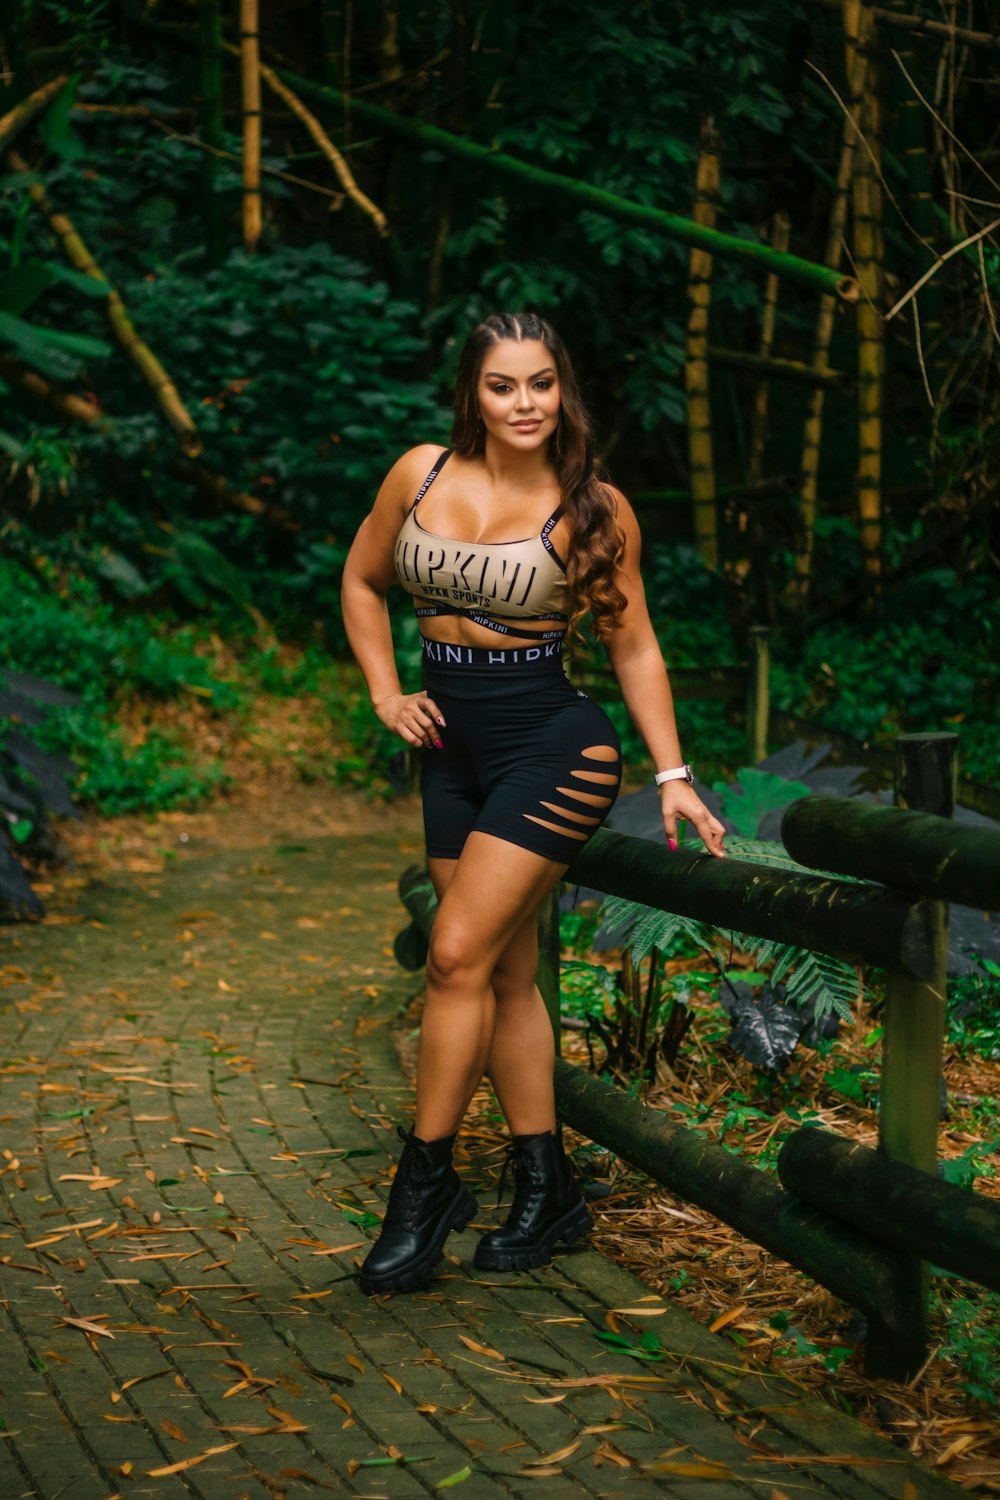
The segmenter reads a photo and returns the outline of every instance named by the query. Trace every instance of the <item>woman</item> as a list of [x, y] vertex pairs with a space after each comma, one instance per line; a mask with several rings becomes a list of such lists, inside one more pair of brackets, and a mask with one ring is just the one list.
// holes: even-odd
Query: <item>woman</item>
[[[561, 665], [562, 638], [588, 612], [605, 645], [624, 699], [658, 771], [665, 831], [673, 849], [679, 816], [692, 822], [711, 853], [722, 856], [724, 830], [697, 798], [680, 751], [667, 676], [647, 612], [639, 569], [639, 532], [625, 496], [593, 475], [590, 425], [564, 345], [550, 325], [529, 313], [489, 317], [469, 335], [458, 369], [452, 450], [426, 445], [408, 451], [391, 469], [352, 547], [344, 571], [343, 606], [346, 629], [380, 720], [408, 744], [424, 750], [423, 798], [429, 869], [440, 903], [430, 940], [418, 1063], [416, 1116], [402, 1152], [380, 1234], [359, 1274], [366, 1293], [406, 1290], [421, 1283], [438, 1261], [449, 1231], [465, 1227], [477, 1205], [451, 1166], [452, 1144], [473, 1093], [487, 1073], [510, 1128], [516, 1191], [507, 1224], [480, 1239], [474, 1264], [487, 1270], [523, 1269], [547, 1263], [557, 1240], [572, 1241], [592, 1224], [564, 1154], [553, 1107], [554, 1046], [550, 1023], [536, 984], [538, 906], [610, 810], [622, 776], [618, 737], [603, 710], [569, 684]], [[403, 695], [396, 672], [385, 594], [396, 581], [414, 596], [423, 636], [424, 691]]]

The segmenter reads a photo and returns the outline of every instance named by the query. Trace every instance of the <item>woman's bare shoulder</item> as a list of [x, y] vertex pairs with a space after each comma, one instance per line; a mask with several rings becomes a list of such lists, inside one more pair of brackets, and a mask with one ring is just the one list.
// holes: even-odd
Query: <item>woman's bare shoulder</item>
[[403, 483], [415, 481], [414, 488], [418, 487], [446, 450], [441, 444], [425, 443], [416, 446], [408, 450], [397, 459], [387, 477]]

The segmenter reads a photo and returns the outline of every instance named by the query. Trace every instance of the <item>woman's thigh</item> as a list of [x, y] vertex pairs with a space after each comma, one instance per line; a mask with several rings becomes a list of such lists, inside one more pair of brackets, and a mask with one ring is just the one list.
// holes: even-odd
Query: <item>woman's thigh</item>
[[491, 975], [506, 954], [506, 966], [509, 970], [525, 950], [538, 907], [565, 872], [566, 866], [493, 835], [476, 831], [469, 835], [459, 860], [431, 859], [431, 875], [439, 894], [439, 906], [431, 936], [431, 961], [440, 969], [475, 967]]

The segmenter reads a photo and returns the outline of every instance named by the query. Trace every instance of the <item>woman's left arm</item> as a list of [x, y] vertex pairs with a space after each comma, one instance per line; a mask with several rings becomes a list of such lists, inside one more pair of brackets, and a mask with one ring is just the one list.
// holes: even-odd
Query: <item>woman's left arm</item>
[[[627, 709], [644, 741], [657, 771], [680, 767], [683, 763], [671, 691], [664, 661], [649, 617], [639, 565], [641, 542], [639, 530], [632, 507], [616, 490], [617, 518], [626, 542], [615, 581], [628, 603], [606, 642], [608, 654]], [[692, 786], [682, 779], [665, 782], [659, 790], [665, 832], [671, 848], [676, 848], [677, 819], [682, 817], [693, 824], [709, 852], [723, 858], [725, 829], [699, 799]]]

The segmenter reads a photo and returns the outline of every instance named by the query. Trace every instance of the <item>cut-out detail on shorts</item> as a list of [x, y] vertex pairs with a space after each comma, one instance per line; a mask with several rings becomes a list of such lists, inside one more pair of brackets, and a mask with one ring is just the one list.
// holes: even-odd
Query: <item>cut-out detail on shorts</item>
[[586, 759], [608, 762], [616, 762], [620, 759], [616, 749], [609, 745], [598, 745], [583, 749], [580, 753]]
[[559, 816], [566, 818], [575, 823], [598, 825], [602, 820], [601, 818], [583, 814], [557, 805], [547, 801], [542, 800], [540, 805]]
[[559, 793], [591, 806], [600, 808], [609, 807], [612, 803], [612, 798], [592, 793], [588, 793], [574, 789], [559, 786], [555, 789]]
[[534, 815], [525, 813], [523, 817], [557, 834], [582, 841], [586, 840], [591, 835], [580, 831], [563, 828], [552, 822]]
[[592, 783], [617, 786], [619, 781], [619, 776], [606, 773], [574, 770], [571, 773], [572, 776]]

